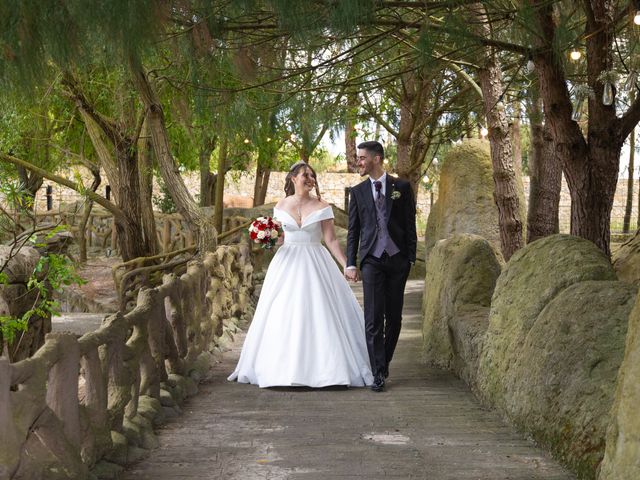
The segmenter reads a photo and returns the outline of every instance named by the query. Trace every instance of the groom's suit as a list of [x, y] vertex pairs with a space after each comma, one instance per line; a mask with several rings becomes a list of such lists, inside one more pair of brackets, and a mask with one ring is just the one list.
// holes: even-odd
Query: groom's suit
[[[411, 265], [415, 262], [417, 238], [415, 221], [416, 207], [412, 190], [409, 182], [387, 175], [383, 195], [376, 206], [376, 192], [369, 178], [351, 189], [349, 208], [349, 222], [347, 240], [347, 265], [356, 267], [359, 256], [364, 294], [364, 312], [368, 351], [373, 374], [386, 376], [400, 333], [405, 286]], [[378, 224], [386, 219], [386, 227], [391, 244], [385, 239], [381, 245], [381, 240], [385, 235]], [[383, 244], [385, 251], [380, 255]]]

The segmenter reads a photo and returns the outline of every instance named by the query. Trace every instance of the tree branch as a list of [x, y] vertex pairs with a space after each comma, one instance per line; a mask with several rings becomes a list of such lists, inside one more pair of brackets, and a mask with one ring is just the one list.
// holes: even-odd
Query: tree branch
[[640, 121], [640, 96], [636, 98], [632, 104], [622, 117], [619, 120], [619, 126], [622, 138], [624, 139], [631, 133], [634, 128]]
[[370, 102], [366, 92], [361, 92], [366, 104], [365, 110], [392, 135], [397, 138], [399, 136], [399, 132], [395, 129], [376, 112], [373, 106]]
[[36, 173], [41, 176], [73, 190], [86, 196], [91, 200], [102, 206], [119, 219], [124, 218], [124, 212], [115, 205], [101, 196], [89, 190], [79, 188], [74, 182], [49, 172], [30, 163], [10, 155], [0, 152], [0, 160], [10, 163], [17, 166], [21, 166]]
[[65, 72], [63, 76], [62, 83], [69, 88], [69, 97], [76, 101], [78, 108], [81, 109], [94, 120], [94, 121], [109, 138], [114, 145], [119, 143], [122, 141], [122, 137], [114, 122], [106, 117], [97, 112], [80, 89], [76, 80], [69, 72]]

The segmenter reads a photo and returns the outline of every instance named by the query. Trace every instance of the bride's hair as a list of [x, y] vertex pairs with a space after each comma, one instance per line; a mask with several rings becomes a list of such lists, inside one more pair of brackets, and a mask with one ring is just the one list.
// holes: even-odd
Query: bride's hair
[[303, 161], [298, 161], [292, 165], [285, 179], [285, 184], [284, 189], [286, 197], [293, 195], [295, 192], [295, 188], [292, 179], [300, 173], [303, 168], [307, 168], [311, 173], [315, 181], [315, 189], [317, 198], [320, 199], [321, 198], [317, 179], [317, 175], [314, 169], [310, 165]]

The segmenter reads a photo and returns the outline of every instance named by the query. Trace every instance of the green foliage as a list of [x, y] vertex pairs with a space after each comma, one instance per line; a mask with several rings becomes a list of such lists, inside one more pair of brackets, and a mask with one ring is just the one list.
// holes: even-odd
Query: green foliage
[[28, 320], [33, 315], [32, 311], [30, 316], [19, 318], [12, 316], [0, 315], [0, 334], [4, 342], [10, 344], [14, 342], [16, 335], [20, 332], [25, 332], [28, 328]]
[[[29, 292], [37, 292], [36, 299], [32, 307], [23, 313], [21, 317], [6, 315], [0, 317], [0, 331], [3, 341], [9, 344], [13, 343], [18, 333], [28, 330], [29, 320], [34, 316], [46, 317], [59, 314], [59, 303], [52, 299], [51, 292], [62, 292], [63, 288], [73, 284], [81, 285], [86, 282], [75, 272], [75, 267], [69, 258], [63, 255], [51, 253], [41, 256], [26, 284]], [[5, 272], [0, 272], [0, 284], [8, 285], [9, 277]], [[55, 229], [47, 234], [48, 238], [56, 233]], [[58, 226], [58, 231], [67, 226]]]
[[24, 184], [16, 180], [10, 180], [6, 181], [0, 182], [0, 193], [5, 203], [9, 205], [12, 208], [18, 210], [30, 210], [33, 206], [33, 197], [29, 195], [25, 188]]
[[176, 206], [172, 198], [166, 185], [160, 176], [156, 176], [160, 190], [160, 194], [153, 194], [152, 200], [153, 204], [163, 213], [175, 213], [177, 210]]
[[0, 3], [0, 45], [4, 53], [0, 57], [0, 85], [13, 90], [18, 85], [20, 89], [36, 87], [56, 75], [52, 65], [68, 68], [73, 65], [85, 66], [100, 58], [109, 60], [110, 64], [121, 64], [127, 61], [127, 53], [144, 50], [156, 39], [164, 19], [168, 13], [163, 1], [157, 0], [111, 0], [107, 2], [100, 0], [63, 0], [55, 2], [39, 1], [5, 0]]

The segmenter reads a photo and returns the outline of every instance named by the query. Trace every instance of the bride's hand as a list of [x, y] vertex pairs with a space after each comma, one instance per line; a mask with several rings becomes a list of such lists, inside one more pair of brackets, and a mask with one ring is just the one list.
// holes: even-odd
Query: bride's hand
[[358, 268], [345, 268], [344, 271], [344, 275], [347, 280], [352, 282], [356, 282], [359, 281], [359, 273], [357, 269]]

